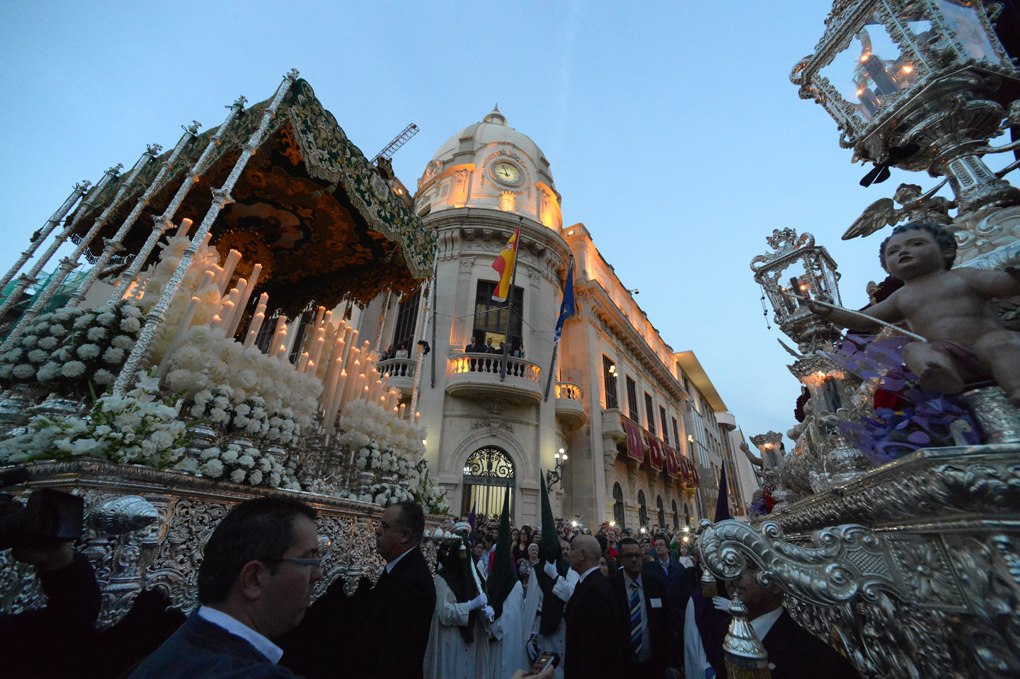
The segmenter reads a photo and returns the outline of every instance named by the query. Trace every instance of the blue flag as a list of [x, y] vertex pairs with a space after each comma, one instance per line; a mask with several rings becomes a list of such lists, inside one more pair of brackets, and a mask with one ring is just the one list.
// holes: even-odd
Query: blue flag
[[566, 280], [566, 284], [560, 310], [559, 315], [555, 329], [555, 341], [559, 341], [562, 332], [562, 328], [565, 320], [574, 314], [575, 310], [575, 305], [573, 275], [574, 259], [571, 257]]

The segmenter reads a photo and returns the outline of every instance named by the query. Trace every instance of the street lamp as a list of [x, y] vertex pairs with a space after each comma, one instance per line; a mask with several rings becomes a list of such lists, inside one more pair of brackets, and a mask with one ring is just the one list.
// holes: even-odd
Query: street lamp
[[552, 490], [553, 486], [560, 483], [562, 478], [562, 469], [564, 464], [568, 458], [565, 449], [561, 447], [554, 455], [555, 463], [555, 469], [546, 471], [546, 485], [548, 490]]
[[983, 3], [952, 0], [840, 0], [826, 21], [827, 30], [813, 53], [797, 63], [790, 75], [802, 98], [816, 100], [836, 121], [841, 133], [840, 146], [854, 150], [855, 158], [875, 163], [876, 167], [861, 183], [865, 185], [887, 178], [889, 166], [914, 171], [926, 170], [933, 176], [946, 175], [959, 203], [961, 216], [989, 205], [1020, 204], [1020, 193], [990, 170], [980, 157], [990, 151], [986, 142], [1005, 128], [1006, 107], [1016, 98], [1020, 74], [997, 37], [990, 21], [999, 15]]

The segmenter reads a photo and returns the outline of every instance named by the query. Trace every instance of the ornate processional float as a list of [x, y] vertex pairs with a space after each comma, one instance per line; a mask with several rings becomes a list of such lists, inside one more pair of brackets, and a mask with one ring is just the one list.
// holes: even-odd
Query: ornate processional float
[[[808, 307], [841, 303], [835, 262], [811, 234], [778, 228], [767, 240], [771, 249], [750, 264], [780, 328], [795, 342], [791, 371], [804, 386], [788, 453], [777, 431], [751, 437], [760, 451], [763, 483], [751, 525], [730, 521], [705, 525], [697, 546], [708, 571], [720, 578], [736, 578], [748, 567], [757, 568], [759, 583], [781, 587], [793, 618], [851, 660], [864, 677], [1016, 677], [1020, 673], [1020, 415], [997, 384], [970, 385], [957, 397], [926, 391], [903, 362], [904, 332], [892, 327], [873, 334], [843, 333]], [[1005, 179], [1019, 165], [1016, 161], [995, 172], [982, 159], [992, 153], [1017, 150], [1017, 142], [991, 147], [988, 140], [1018, 125], [1020, 74], [1015, 62], [1019, 46], [996, 33], [997, 4], [958, 0], [836, 0], [816, 51], [797, 64], [791, 76], [802, 96], [820, 103], [839, 125], [842, 146], [875, 166], [861, 184], [884, 181], [892, 166], [945, 178], [926, 191], [913, 184], [901, 184], [894, 198], [875, 201], [843, 237], [865, 236], [901, 222], [923, 218], [951, 229], [959, 246], [955, 265], [997, 271], [1020, 264], [1020, 192]], [[763, 650], [744, 620], [735, 621], [726, 649], [741, 667], [767, 667]], [[1017, 298], [994, 301], [1005, 327], [1018, 330]], [[891, 278], [868, 287], [872, 303], [887, 297], [899, 283]], [[933, 195], [947, 182], [954, 200]]]
[[[319, 510], [325, 557], [319, 594], [336, 575], [373, 577], [381, 566], [373, 550], [374, 521], [387, 503], [416, 498], [434, 518], [450, 509], [422, 459], [424, 434], [415, 415], [376, 367], [378, 355], [344, 318], [352, 305], [363, 305], [381, 292], [410, 293], [431, 273], [436, 241], [412, 212], [407, 197], [354, 146], [294, 70], [286, 75], [273, 97], [246, 109], [243, 96], [234, 102], [222, 124], [200, 135], [194, 122], [168, 154], [151, 145], [127, 174], [113, 167], [93, 186], [83, 181], [33, 238], [29, 247], [0, 283], [6, 293], [0, 304], [6, 332], [0, 348], [0, 469], [7, 491], [21, 497], [46, 486], [84, 497], [87, 531], [79, 544], [92, 561], [103, 590], [102, 627], [121, 619], [140, 590], [160, 587], [181, 610], [193, 609], [201, 547], [218, 520], [237, 502], [264, 493], [295, 493]], [[17, 612], [43, 603], [28, 568], [0, 555], [0, 611]], [[44, 282], [38, 275], [61, 246], [74, 248]], [[92, 266], [75, 277], [82, 255]]]

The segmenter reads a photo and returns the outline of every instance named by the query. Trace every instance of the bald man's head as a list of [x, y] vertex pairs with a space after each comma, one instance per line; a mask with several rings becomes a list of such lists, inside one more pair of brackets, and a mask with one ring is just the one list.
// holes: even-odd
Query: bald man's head
[[571, 543], [570, 558], [571, 567], [579, 573], [583, 573], [590, 568], [598, 566], [598, 561], [601, 554], [601, 549], [598, 542], [593, 536], [582, 534], [575, 537]]

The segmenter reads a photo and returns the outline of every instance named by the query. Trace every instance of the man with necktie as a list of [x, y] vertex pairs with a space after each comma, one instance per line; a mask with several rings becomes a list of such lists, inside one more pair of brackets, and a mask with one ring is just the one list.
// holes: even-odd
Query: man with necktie
[[[665, 600], [665, 589], [661, 580], [642, 569], [642, 557], [639, 542], [629, 537], [620, 541], [619, 550], [623, 570], [610, 579], [617, 602], [617, 609], [623, 613], [622, 618], [625, 673], [626, 677], [656, 679], [664, 676], [666, 668], [675, 666], [678, 648], [675, 633]], [[663, 569], [657, 562], [649, 565], [650, 569]]]

